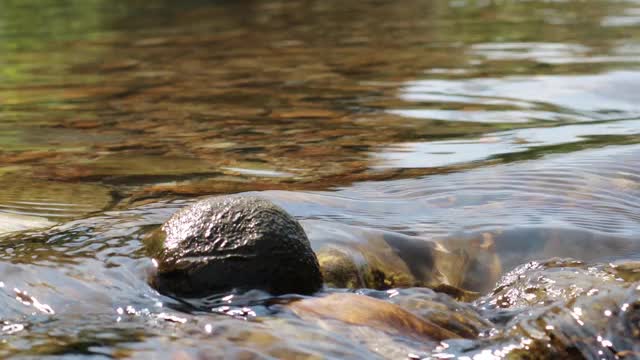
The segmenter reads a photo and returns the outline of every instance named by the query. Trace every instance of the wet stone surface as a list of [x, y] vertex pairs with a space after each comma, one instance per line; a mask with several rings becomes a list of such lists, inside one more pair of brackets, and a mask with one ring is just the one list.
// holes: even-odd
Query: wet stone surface
[[[637, 0], [542, 1], [317, 1], [7, 0], [0, 2], [0, 358], [265, 359], [402, 359], [413, 358], [528, 359], [639, 359], [637, 286], [640, 254], [640, 97], [640, 10]], [[235, 194], [265, 198], [285, 210], [304, 230], [324, 278], [321, 291], [278, 295], [257, 289], [237, 289], [182, 297], [152, 286], [157, 271], [149, 254], [149, 236], [175, 215], [207, 196]], [[192, 252], [195, 264], [205, 256]]]
[[221, 196], [202, 200], [176, 213], [159, 229], [147, 239], [151, 255], [158, 264], [157, 275], [153, 282], [159, 291], [180, 296], [204, 296], [234, 289], [261, 289], [276, 294], [298, 293], [309, 294], [318, 291], [323, 283], [317, 259], [301, 226], [293, 217], [271, 202], [257, 197], [237, 196]]
[[[576, 359], [589, 358], [634, 358], [639, 355], [637, 346], [638, 334], [637, 314], [640, 285], [637, 281], [637, 276], [630, 276], [626, 269], [637, 268], [637, 263], [597, 264], [588, 264], [571, 259], [552, 259], [547, 261], [529, 263], [521, 266], [506, 275], [492, 293], [476, 301], [483, 313], [501, 324], [500, 329], [489, 334], [487, 341], [497, 343], [489, 347], [507, 349], [522, 358], [547, 358], [556, 357]], [[471, 352], [480, 353], [484, 350], [475, 350]], [[522, 339], [518, 345], [514, 339]]]
[[[302, 320], [316, 323], [330, 331], [356, 333], [349, 336], [369, 344], [364, 338], [380, 332], [372, 344], [375, 353], [391, 358], [404, 342], [416, 347], [415, 356], [480, 356], [490, 354], [512, 358], [551, 358], [632, 357], [636, 355], [635, 341], [638, 331], [635, 321], [640, 284], [637, 260], [590, 264], [576, 259], [560, 258], [530, 262], [517, 267], [504, 275], [490, 293], [468, 305], [454, 300], [436, 284], [448, 285], [446, 275], [437, 271], [435, 257], [449, 256], [445, 262], [463, 271], [466, 257], [453, 257], [441, 244], [365, 229], [329, 228], [312, 221], [306, 226], [314, 243], [319, 247], [319, 263], [327, 285], [331, 287], [372, 288], [395, 288], [384, 292], [369, 290], [355, 294], [332, 290], [327, 293], [316, 293], [317, 297], [276, 301], [281, 309], [286, 309]], [[202, 200], [180, 211], [164, 224], [162, 230], [166, 234], [159, 259], [159, 272], [181, 268], [226, 265], [213, 271], [193, 271], [188, 281], [194, 285], [222, 274], [230, 287], [244, 288], [243, 279], [227, 273], [227, 259], [239, 254], [248, 279], [260, 278], [260, 284], [269, 284], [271, 275], [276, 282], [283, 278], [275, 273], [266, 273], [264, 280], [252, 264], [258, 257], [269, 258], [269, 253], [252, 253], [253, 259], [246, 260], [246, 245], [237, 246], [233, 233], [210, 237], [205, 234], [222, 234], [217, 229], [234, 232], [243, 230], [245, 204], [253, 204], [248, 218], [264, 209], [277, 209], [278, 215], [268, 214], [270, 221], [252, 222], [251, 232], [260, 232], [260, 226], [268, 229], [278, 223], [276, 218], [287, 213], [261, 198], [231, 196]], [[402, 254], [408, 250], [415, 256], [425, 250], [418, 263], [424, 268], [431, 262], [427, 282], [419, 284]], [[257, 315], [249, 308], [233, 311], [228, 305], [226, 311], [235, 316]], [[266, 238], [257, 240], [287, 244], [287, 231], [280, 231], [280, 238]], [[351, 255], [344, 248], [347, 244], [359, 244]], [[202, 247], [208, 244], [218, 246], [221, 241], [223, 246], [211, 251]], [[306, 293], [306, 289], [291, 287], [289, 293]], [[342, 251], [325, 247], [331, 243], [335, 246], [343, 245]], [[177, 283], [184, 281], [179, 275], [168, 280]], [[386, 267], [380, 267], [380, 259], [386, 259]], [[179, 265], [182, 258], [189, 261], [188, 265]], [[382, 251], [382, 255], [369, 254], [374, 250]], [[245, 234], [238, 240], [254, 238]], [[366, 328], [364, 335], [355, 329]], [[198, 256], [200, 264], [191, 262]], [[303, 230], [296, 222], [294, 229]], [[215, 256], [222, 251], [224, 256]]]

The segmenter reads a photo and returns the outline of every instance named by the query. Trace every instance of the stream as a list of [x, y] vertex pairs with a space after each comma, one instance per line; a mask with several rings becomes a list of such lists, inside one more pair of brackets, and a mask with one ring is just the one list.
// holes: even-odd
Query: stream
[[[625, 359], [640, 358], [640, 108], [640, 2], [635, 0], [531, 1], [464, 0], [406, 1], [156, 0], [6, 0], [0, 3], [0, 358], [279, 359]], [[312, 315], [290, 304], [297, 296], [274, 297], [261, 291], [221, 294], [202, 299], [178, 299], [162, 295], [147, 283], [154, 266], [145, 248], [145, 237], [178, 210], [205, 197], [239, 192], [271, 199], [301, 222], [316, 252], [328, 245], [376, 244], [380, 236], [436, 243], [448, 252], [469, 254], [472, 258], [446, 266], [466, 268], [457, 285], [476, 294], [465, 302], [427, 287], [345, 288], [328, 286], [307, 301], [345, 292], [378, 299], [466, 336], [444, 340], [426, 339], [360, 318], [351, 310], [318, 302], [317, 311], [343, 314], [349, 321]], [[419, 256], [402, 257], [400, 264], [409, 268], [422, 265]], [[394, 270], [400, 263], [382, 258]]]

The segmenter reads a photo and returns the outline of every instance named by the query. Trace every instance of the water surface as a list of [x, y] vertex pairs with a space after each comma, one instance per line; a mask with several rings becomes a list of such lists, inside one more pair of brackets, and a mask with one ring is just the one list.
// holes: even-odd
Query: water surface
[[[146, 283], [150, 264], [142, 243], [143, 235], [199, 196], [251, 191], [277, 202], [302, 221], [316, 249], [323, 233], [338, 226], [398, 233], [420, 240], [437, 241], [451, 249], [469, 249], [477, 240], [490, 238], [506, 272], [528, 261], [560, 256], [595, 262], [636, 260], [640, 227], [640, 27], [640, 4], [636, 1], [593, 0], [576, 2], [414, 1], [393, 2], [281, 1], [15, 1], [0, 3], [0, 234], [0, 357], [193, 358], [397, 358], [447, 353], [438, 344], [418, 342], [371, 328], [303, 320], [285, 308], [261, 301], [267, 294], [250, 294], [235, 301], [194, 308], [159, 294]], [[436, 297], [429, 289], [409, 289], [394, 293], [361, 291], [406, 306]], [[449, 346], [458, 355], [492, 346], [454, 341]], [[486, 334], [500, 333], [499, 315], [483, 314], [493, 322]], [[481, 304], [461, 304], [457, 311], [480, 312]]]

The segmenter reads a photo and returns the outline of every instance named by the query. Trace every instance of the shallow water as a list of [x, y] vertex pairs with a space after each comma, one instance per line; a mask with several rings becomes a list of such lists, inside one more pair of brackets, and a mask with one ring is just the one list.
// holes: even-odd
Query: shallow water
[[[491, 242], [504, 274], [530, 261], [566, 256], [599, 265], [638, 259], [640, 224], [640, 2], [605, 0], [573, 2], [421, 1], [390, 2], [282, 1], [47, 1], [15, 0], [0, 3], [0, 293], [0, 357], [264, 358], [391, 358], [487, 354], [498, 357], [525, 349], [519, 338], [556, 346], [558, 341], [538, 336], [527, 321], [514, 304], [496, 311], [492, 280], [469, 277], [463, 285], [488, 295], [472, 304], [459, 303], [423, 288], [359, 292], [397, 304], [420, 316], [449, 319], [443, 309], [424, 314], [420, 309], [446, 304], [472, 321], [485, 340], [420, 341], [373, 327], [305, 318], [260, 292], [183, 302], [160, 295], [146, 283], [152, 266], [142, 243], [144, 235], [199, 196], [253, 191], [278, 203], [301, 221], [317, 251], [328, 242], [358, 242], [381, 233], [437, 242], [450, 250], [476, 251], [478, 243]], [[577, 274], [582, 283], [611, 294], [611, 305], [632, 294]], [[638, 350], [621, 337], [614, 322], [607, 330], [618, 349]], [[580, 356], [597, 358], [599, 349], [577, 346]], [[548, 320], [548, 307], [537, 308], [530, 302], [531, 311]], [[584, 337], [606, 334], [575, 332], [567, 332]], [[505, 330], [515, 323], [527, 332]], [[607, 345], [603, 357], [616, 356]], [[540, 357], [567, 355], [559, 350]], [[563, 307], [556, 295], [550, 303]], [[501, 284], [516, 287], [507, 277]]]

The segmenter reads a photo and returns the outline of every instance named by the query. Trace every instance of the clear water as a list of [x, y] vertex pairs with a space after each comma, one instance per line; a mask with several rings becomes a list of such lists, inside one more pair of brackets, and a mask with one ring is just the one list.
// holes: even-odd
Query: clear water
[[[479, 238], [491, 236], [505, 272], [528, 261], [558, 256], [601, 262], [637, 259], [640, 223], [640, 2], [628, 0], [558, 1], [341, 1], [59, 1], [5, 0], [0, 5], [0, 306], [0, 357], [193, 358], [396, 358], [429, 356], [439, 344], [415, 341], [374, 328], [308, 320], [285, 307], [263, 301], [266, 294], [237, 295], [225, 309], [219, 299], [196, 307], [159, 295], [146, 282], [151, 264], [141, 240], [143, 235], [199, 196], [255, 191], [279, 204], [301, 220], [315, 246], [322, 231], [340, 225], [395, 232], [464, 249]], [[397, 293], [365, 292], [417, 311], [410, 305], [435, 295], [425, 289], [408, 289]], [[455, 342], [450, 345], [457, 355], [482, 346]], [[460, 304], [468, 312], [477, 305]]]

